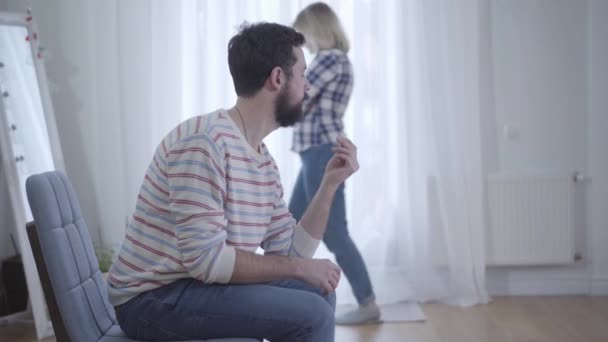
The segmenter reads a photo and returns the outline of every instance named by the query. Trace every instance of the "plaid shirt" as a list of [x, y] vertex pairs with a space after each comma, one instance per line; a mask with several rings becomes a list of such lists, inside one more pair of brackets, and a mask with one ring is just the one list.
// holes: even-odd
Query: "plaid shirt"
[[353, 87], [353, 73], [352, 66], [346, 54], [339, 50], [333, 49], [319, 52], [311, 64], [306, 76], [311, 86], [303, 103], [304, 117], [294, 128], [292, 151], [301, 152], [313, 146], [331, 143], [335, 143], [337, 137], [342, 135], [344, 129], [343, 118]]

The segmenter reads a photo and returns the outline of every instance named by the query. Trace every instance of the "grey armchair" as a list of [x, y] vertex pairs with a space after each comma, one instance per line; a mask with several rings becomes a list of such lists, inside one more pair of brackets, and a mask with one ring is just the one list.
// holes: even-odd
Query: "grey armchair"
[[[99, 269], [89, 233], [82, 215], [78, 200], [68, 178], [62, 173], [55, 171], [32, 176], [27, 179], [26, 184], [27, 195], [34, 219], [27, 227], [28, 235], [40, 277], [56, 337], [58, 342], [85, 342], [89, 341], [110, 342], [119, 342], [134, 341], [127, 337], [117, 324], [114, 309], [109, 302], [104, 280]], [[256, 339], [235, 338], [207, 340], [218, 342], [256, 342]]]

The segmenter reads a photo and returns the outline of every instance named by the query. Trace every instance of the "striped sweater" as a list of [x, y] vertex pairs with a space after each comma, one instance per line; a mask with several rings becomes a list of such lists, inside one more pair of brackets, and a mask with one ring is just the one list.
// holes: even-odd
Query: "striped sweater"
[[111, 304], [116, 305], [124, 303], [141, 293], [163, 286], [181, 278], [194, 278], [206, 283], [227, 283], [231, 278], [235, 261], [235, 248], [254, 252], [260, 246], [266, 255], [289, 255], [311, 258], [320, 242], [295, 223], [285, 203], [278, 168], [263, 142], [257, 151], [250, 146], [225, 110], [219, 110], [210, 114], [192, 118], [180, 124], [165, 137], [157, 148], [145, 175], [136, 203], [136, 208], [126, 229], [125, 240], [108, 276], [108, 290]]

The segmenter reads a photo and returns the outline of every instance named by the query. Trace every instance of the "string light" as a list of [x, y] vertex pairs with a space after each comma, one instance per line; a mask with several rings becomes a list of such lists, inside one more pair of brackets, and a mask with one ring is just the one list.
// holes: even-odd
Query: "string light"
[[35, 56], [38, 59], [43, 59], [46, 55], [46, 48], [43, 46], [38, 44], [38, 37], [38, 33], [34, 24], [34, 18], [32, 12], [31, 1], [28, 1], [28, 7], [26, 10], [27, 15], [25, 19], [31, 33], [26, 36], [25, 40], [33, 44], [37, 44], [33, 46], [36, 51]]

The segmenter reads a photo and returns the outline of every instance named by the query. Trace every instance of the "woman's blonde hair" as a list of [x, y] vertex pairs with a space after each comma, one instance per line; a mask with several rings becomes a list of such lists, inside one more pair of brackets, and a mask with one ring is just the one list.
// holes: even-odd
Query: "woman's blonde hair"
[[321, 2], [317, 2], [310, 5], [303, 9], [297, 16], [293, 25], [296, 30], [302, 33], [305, 37], [307, 45], [312, 53], [317, 53], [322, 50], [333, 49], [338, 49], [346, 53], [349, 51], [349, 42], [338, 18], [333, 10], [326, 4]]

